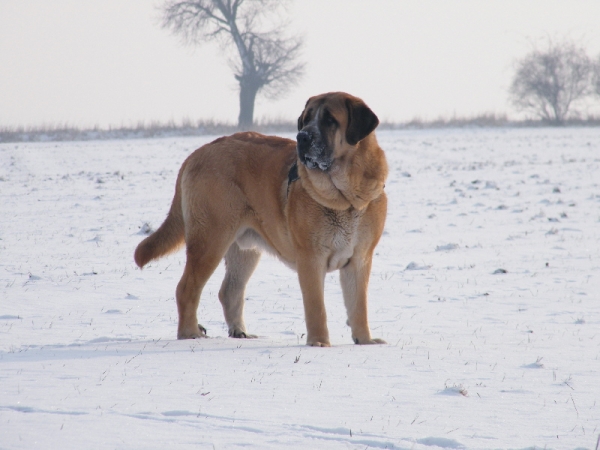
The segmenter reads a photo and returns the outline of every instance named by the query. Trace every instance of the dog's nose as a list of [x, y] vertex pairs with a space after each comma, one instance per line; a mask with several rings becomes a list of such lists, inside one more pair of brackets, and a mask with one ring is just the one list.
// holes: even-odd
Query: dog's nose
[[300, 131], [297, 135], [297, 139], [298, 147], [301, 148], [306, 147], [310, 145], [311, 138], [308, 132], [304, 131]]

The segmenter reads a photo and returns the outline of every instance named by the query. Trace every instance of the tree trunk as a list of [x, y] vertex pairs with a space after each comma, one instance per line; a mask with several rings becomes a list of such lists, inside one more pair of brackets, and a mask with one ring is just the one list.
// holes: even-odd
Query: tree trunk
[[258, 88], [254, 84], [250, 83], [243, 79], [240, 82], [240, 110], [238, 120], [238, 128], [243, 129], [250, 129], [253, 125], [254, 106]]

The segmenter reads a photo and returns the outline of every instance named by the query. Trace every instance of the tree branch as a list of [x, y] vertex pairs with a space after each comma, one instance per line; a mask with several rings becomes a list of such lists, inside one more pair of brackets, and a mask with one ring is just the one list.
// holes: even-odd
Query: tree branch
[[[213, 39], [220, 39], [224, 49], [227, 44], [233, 43], [236, 50], [236, 56], [230, 56], [230, 63], [241, 91], [246, 90], [246, 99], [252, 98], [252, 108], [256, 93], [263, 90], [267, 96], [274, 96], [282, 93], [298, 81], [303, 74], [304, 64], [296, 61], [299, 56], [302, 45], [301, 38], [285, 37], [285, 27], [277, 13], [287, 0], [189, 0], [183, 1], [167, 0], [162, 7], [163, 17], [162, 26], [181, 38], [185, 45], [197, 44]], [[275, 17], [280, 25], [272, 25]]]

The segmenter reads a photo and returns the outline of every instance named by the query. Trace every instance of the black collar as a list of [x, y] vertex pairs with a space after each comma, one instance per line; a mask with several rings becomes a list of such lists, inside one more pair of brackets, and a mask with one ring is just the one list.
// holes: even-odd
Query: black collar
[[288, 173], [288, 180], [287, 191], [289, 195], [290, 184], [299, 179], [298, 169], [297, 165], [297, 161], [295, 161]]

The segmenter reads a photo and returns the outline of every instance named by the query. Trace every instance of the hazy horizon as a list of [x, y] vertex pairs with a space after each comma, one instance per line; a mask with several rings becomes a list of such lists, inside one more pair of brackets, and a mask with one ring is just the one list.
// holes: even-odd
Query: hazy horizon
[[[514, 58], [525, 55], [533, 43], [547, 36], [572, 38], [583, 43], [594, 58], [600, 53], [600, 2], [588, 0], [574, 2], [533, 0], [528, 2], [463, 0], [454, 2], [381, 0], [369, 3], [356, 0], [290, 1], [289, 16], [292, 30], [305, 36], [306, 76], [283, 98], [273, 101], [258, 96], [255, 112], [255, 120], [295, 120], [308, 96], [339, 89], [362, 97], [383, 121], [404, 122], [417, 118], [428, 120], [451, 116], [470, 117], [485, 113], [506, 114], [511, 118], [520, 117], [508, 102], [507, 89], [512, 78]], [[5, 64], [0, 74], [0, 126], [37, 126], [62, 124], [81, 127], [133, 126], [139, 122], [211, 119], [235, 124], [238, 112], [237, 84], [218, 45], [211, 43], [195, 48], [185, 47], [159, 25], [158, 1], [137, 0], [96, 2], [69, 0], [12, 2], [0, 0], [0, 54]], [[599, 102], [587, 112], [598, 112]]]

